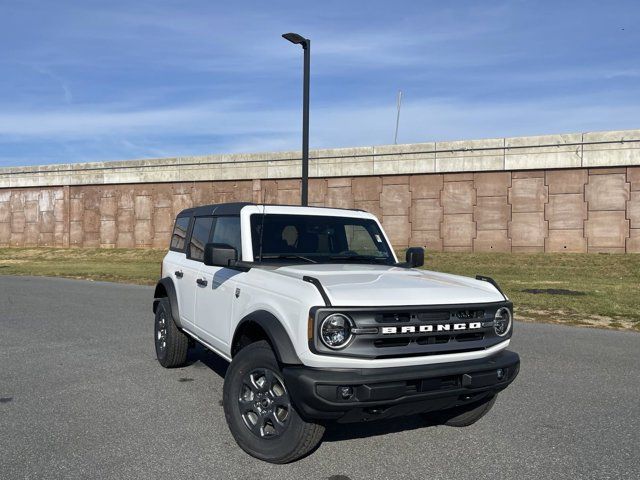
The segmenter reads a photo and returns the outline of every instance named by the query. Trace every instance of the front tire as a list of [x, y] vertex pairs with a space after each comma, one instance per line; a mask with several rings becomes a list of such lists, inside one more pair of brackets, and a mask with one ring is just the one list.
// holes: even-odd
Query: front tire
[[157, 358], [160, 364], [166, 368], [172, 368], [184, 366], [186, 362], [189, 341], [187, 336], [177, 328], [171, 312], [171, 306], [168, 298], [161, 298], [157, 306], [155, 317], [154, 338]]
[[303, 420], [295, 409], [285, 385], [279, 364], [268, 342], [259, 341], [244, 348], [235, 356], [225, 376], [223, 398], [223, 402], [226, 420], [232, 434], [237, 443], [245, 452], [264, 461], [281, 464], [291, 462], [304, 456], [318, 445], [324, 432], [324, 426]]

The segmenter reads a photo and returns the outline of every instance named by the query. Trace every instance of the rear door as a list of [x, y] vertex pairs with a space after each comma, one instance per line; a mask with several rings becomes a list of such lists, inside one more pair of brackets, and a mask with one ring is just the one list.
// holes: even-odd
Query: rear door
[[[203, 338], [213, 346], [226, 353], [230, 351], [230, 333], [233, 303], [236, 286], [235, 277], [244, 274], [238, 270], [222, 267], [203, 265], [198, 276], [208, 284], [197, 289], [196, 296], [196, 326], [197, 334]], [[220, 216], [215, 218], [211, 243], [227, 244], [235, 248], [238, 253], [238, 258], [242, 258], [241, 247], [240, 216]]]
[[163, 275], [169, 277], [173, 280], [176, 291], [176, 296], [178, 305], [178, 309], [181, 313], [184, 307], [183, 292], [184, 277], [183, 274], [183, 266], [188, 243], [188, 236], [190, 224], [192, 219], [190, 215], [186, 215], [177, 217], [171, 239], [169, 251], [163, 262]]
[[180, 281], [181, 296], [180, 309], [181, 320], [191, 325], [195, 325], [195, 311], [196, 293], [200, 287], [198, 280], [200, 279], [199, 273], [203, 265], [204, 247], [209, 240], [211, 233], [213, 222], [213, 216], [203, 216], [194, 218], [189, 241], [187, 245], [186, 255], [181, 265], [182, 277]]

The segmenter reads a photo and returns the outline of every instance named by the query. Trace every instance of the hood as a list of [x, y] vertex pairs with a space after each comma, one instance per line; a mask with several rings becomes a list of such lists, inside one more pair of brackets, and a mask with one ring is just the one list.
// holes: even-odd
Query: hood
[[490, 283], [466, 277], [430, 271], [380, 265], [344, 264], [330, 264], [314, 265], [310, 264], [281, 267], [273, 271], [277, 273], [301, 279], [305, 276], [315, 277], [321, 282], [329, 297], [333, 306], [391, 306], [478, 303], [487, 303], [505, 300], [501, 293]]

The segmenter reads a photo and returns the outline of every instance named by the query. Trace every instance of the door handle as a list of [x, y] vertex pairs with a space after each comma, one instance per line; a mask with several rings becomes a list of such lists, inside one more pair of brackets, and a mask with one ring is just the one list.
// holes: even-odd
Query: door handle
[[208, 283], [207, 280], [203, 279], [197, 279], [196, 282], [198, 285], [203, 287], [207, 286]]
[[182, 278], [183, 276], [183, 272], [181, 271], [175, 271], [174, 273], [177, 278]]

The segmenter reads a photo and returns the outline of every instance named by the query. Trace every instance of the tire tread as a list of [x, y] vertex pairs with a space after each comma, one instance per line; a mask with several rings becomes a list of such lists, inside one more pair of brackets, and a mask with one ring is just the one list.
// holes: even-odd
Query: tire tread
[[177, 368], [185, 365], [189, 346], [188, 336], [179, 330], [172, 315], [169, 299], [165, 297], [161, 299], [158, 308], [164, 308], [167, 320], [167, 339], [166, 354], [164, 359], [158, 358], [162, 366], [166, 368]]

